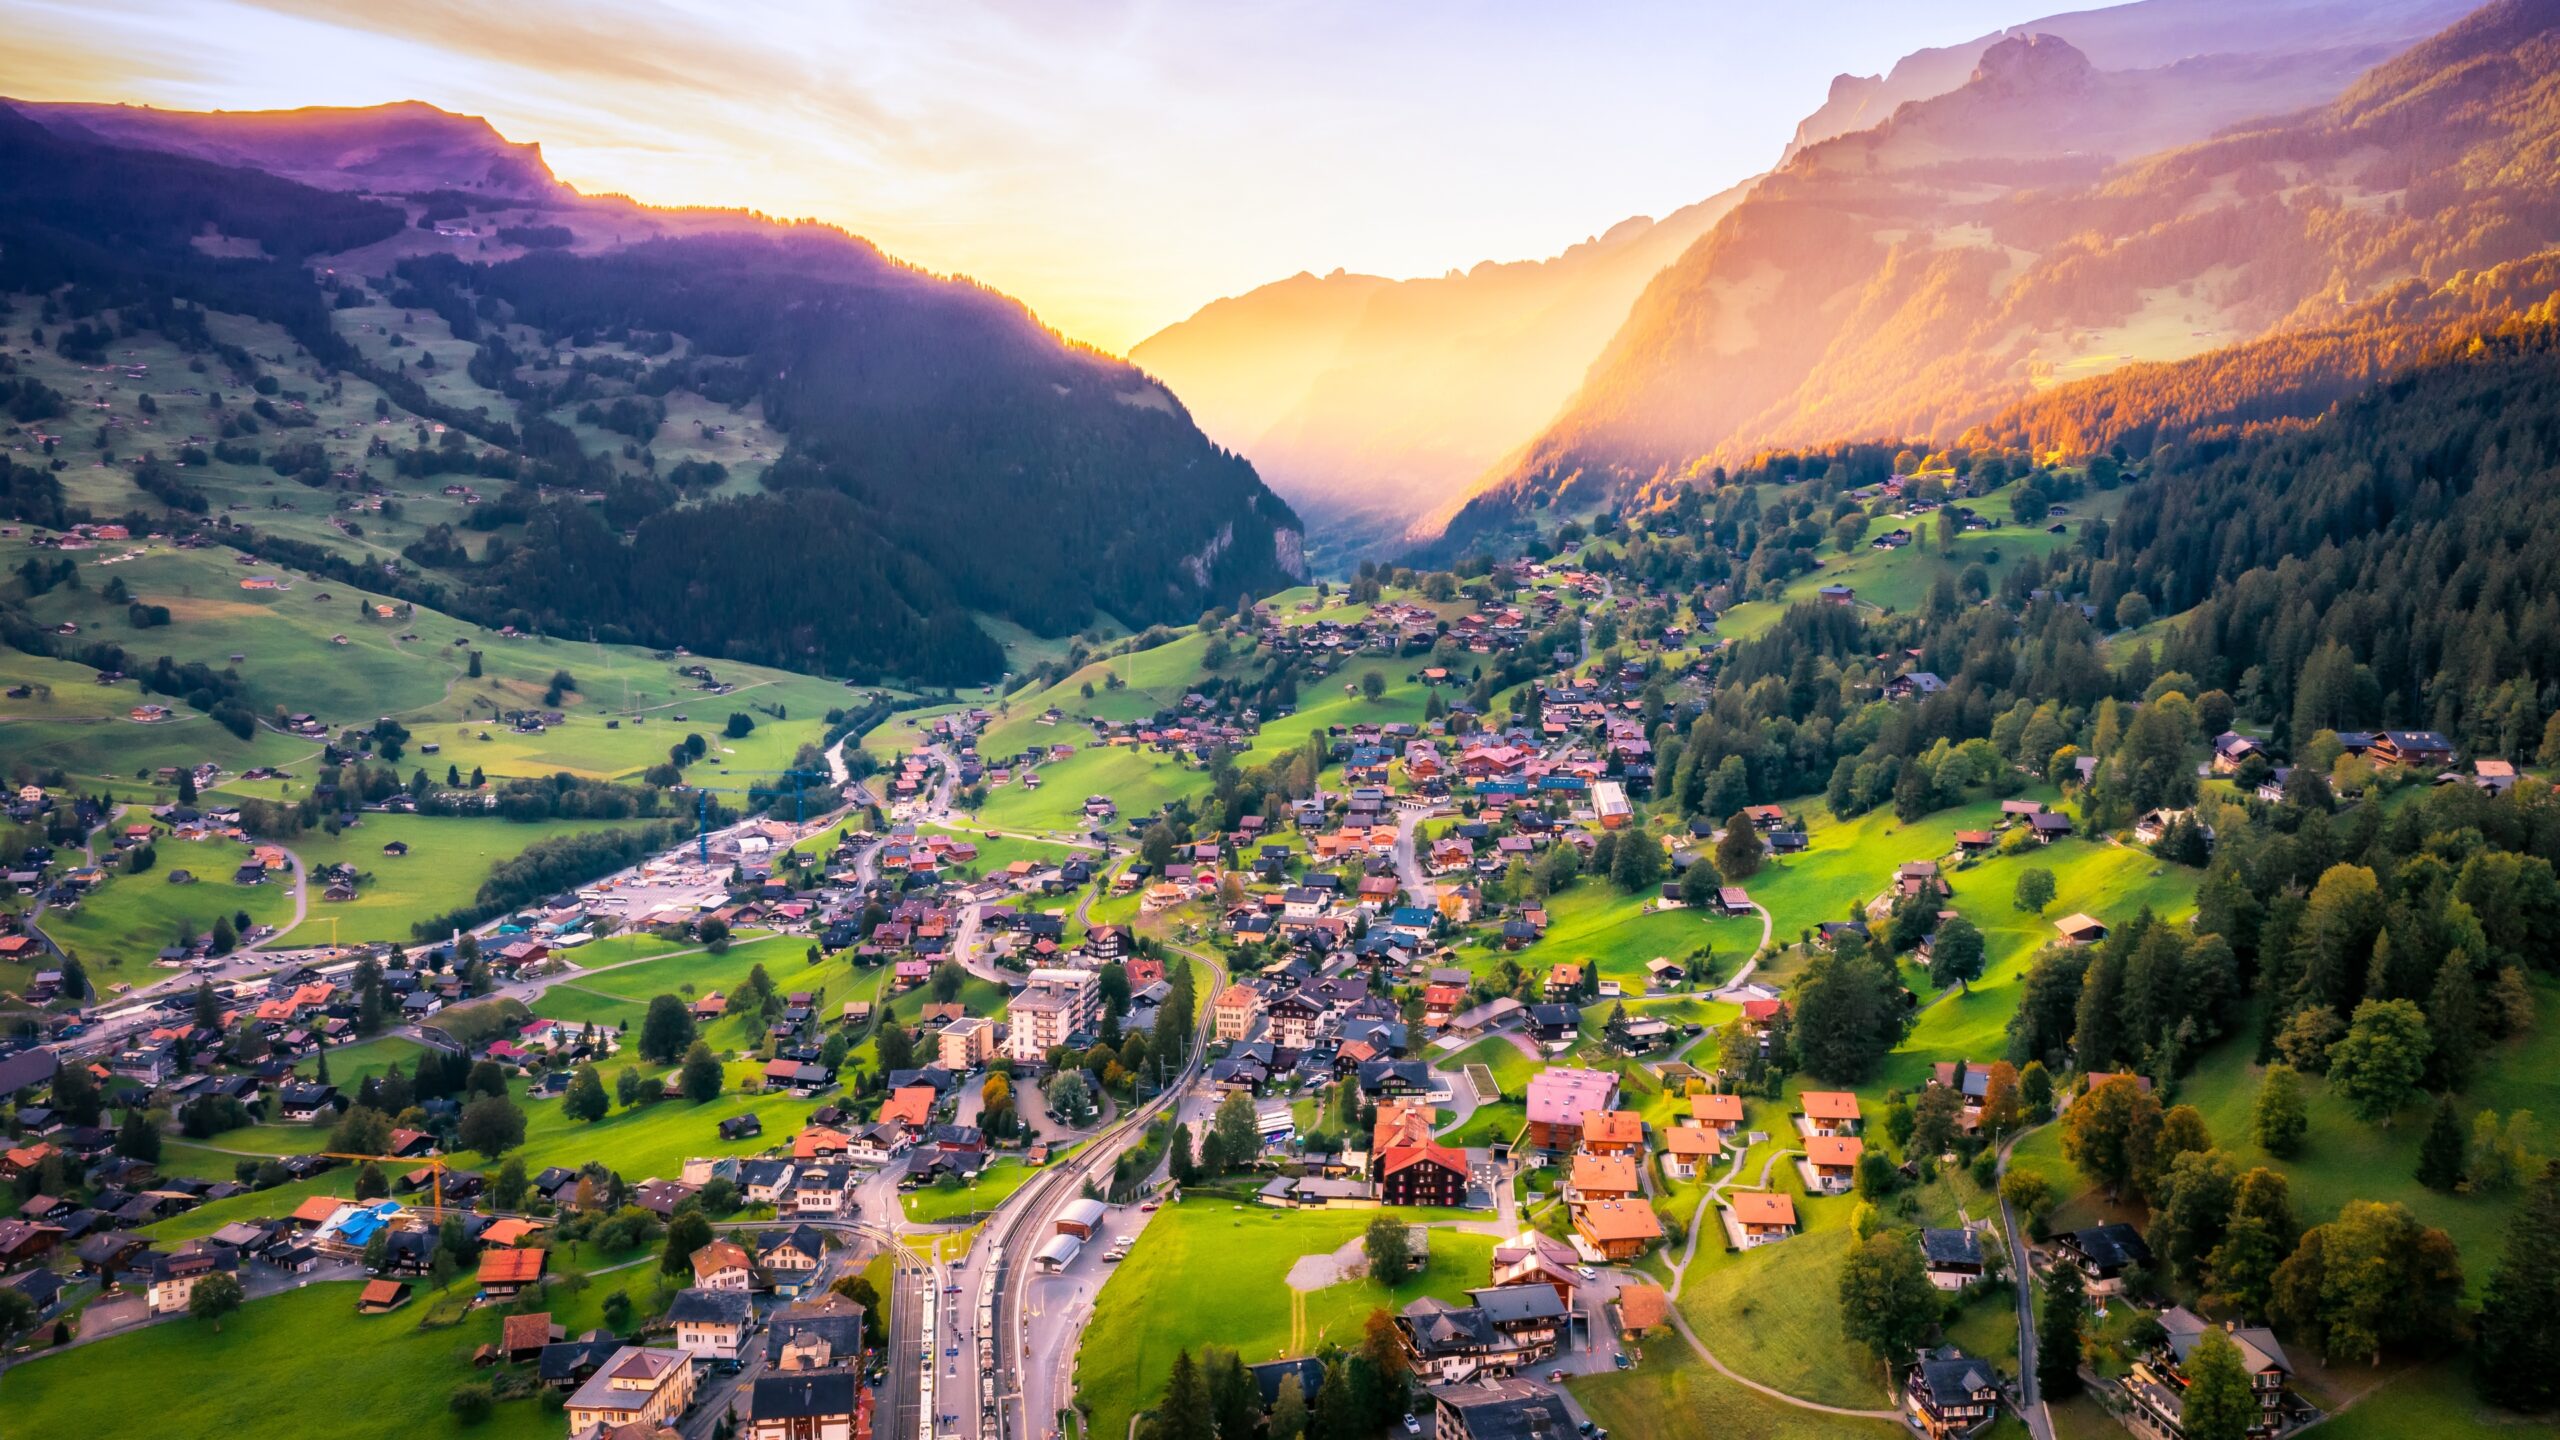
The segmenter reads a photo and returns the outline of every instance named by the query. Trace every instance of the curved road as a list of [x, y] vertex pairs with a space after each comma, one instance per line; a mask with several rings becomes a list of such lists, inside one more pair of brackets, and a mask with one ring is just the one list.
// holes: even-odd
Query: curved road
[[[1695, 1332], [1676, 1303], [1669, 1310], [1671, 1322], [1694, 1354], [1723, 1377], [1770, 1399], [1802, 1410], [1865, 1420], [1900, 1422], [1900, 1411], [1835, 1406], [1796, 1396], [1737, 1372], [1720, 1359]], [[1669, 1300], [1678, 1301], [1690, 1263], [1694, 1260], [1700, 1236], [1718, 1197], [1736, 1182], [1748, 1152], [1738, 1152], [1725, 1176], [1708, 1187], [1691, 1221], [1686, 1246], [1678, 1262], [1671, 1266], [1672, 1284], [1666, 1289]], [[1777, 1162], [1795, 1151], [1781, 1147], [1766, 1155], [1753, 1188], [1765, 1188]]]

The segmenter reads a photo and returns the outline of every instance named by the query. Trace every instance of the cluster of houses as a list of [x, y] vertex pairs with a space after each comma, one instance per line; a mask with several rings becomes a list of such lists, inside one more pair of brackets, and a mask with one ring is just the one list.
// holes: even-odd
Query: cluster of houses
[[1431, 1096], [1441, 1084], [1414, 1051], [1408, 1027], [1392, 994], [1346, 953], [1319, 965], [1300, 957], [1228, 986], [1210, 999], [1212, 1034], [1226, 1049], [1209, 1067], [1208, 1080], [1223, 1089], [1259, 1096], [1271, 1089], [1357, 1078], [1362, 1095], [1373, 1102]]
[[[754, 1255], [734, 1240], [717, 1239], [690, 1255], [693, 1284], [676, 1292], [652, 1329], [659, 1344], [625, 1344], [597, 1332], [569, 1340], [545, 1313], [508, 1316], [496, 1361], [533, 1364], [542, 1384], [567, 1392], [563, 1406], [572, 1440], [657, 1434], [676, 1425], [695, 1404], [702, 1373], [714, 1366], [732, 1370], [760, 1357], [758, 1377], [731, 1401], [734, 1433], [770, 1440], [851, 1440], [871, 1432], [872, 1392], [862, 1383], [864, 1307], [832, 1292], [798, 1298], [827, 1263], [825, 1233], [806, 1226], [756, 1232]], [[769, 1290], [784, 1303], [762, 1308], [756, 1298]]]

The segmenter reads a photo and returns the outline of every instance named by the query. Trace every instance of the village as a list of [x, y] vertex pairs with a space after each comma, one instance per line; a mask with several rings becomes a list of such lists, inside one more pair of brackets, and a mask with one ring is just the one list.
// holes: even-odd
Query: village
[[[1233, 628], [1307, 690], [1277, 705], [1197, 673], [1113, 707], [1073, 675], [1035, 696], [914, 711], [874, 774], [833, 785], [815, 818], [749, 817], [440, 941], [258, 951], [277, 925], [245, 923], [156, 950], [164, 978], [123, 1002], [86, 1004], [43, 928], [147, 848], [174, 886], [311, 886], [351, 902], [365, 868], [313, 867], [248, 830], [219, 765], [162, 767], [179, 800], [122, 807], [29, 784], [12, 797], [13, 821], [102, 839], [103, 853], [29, 846], [1, 944], [53, 1017], [51, 1042], [0, 1056], [17, 1205], [0, 1234], [19, 1330], [77, 1348], [196, 1317], [241, 1328], [340, 1277], [351, 1322], [486, 1334], [444, 1381], [459, 1416], [531, 1395], [571, 1439], [678, 1431], [852, 1438], [907, 1425], [996, 1434], [1005, 1408], [953, 1404], [1008, 1361], [936, 1294], [1048, 1294], [1091, 1295], [1078, 1336], [1041, 1337], [1023, 1413], [1039, 1413], [1062, 1366], [1107, 1426], [1165, 1385], [1161, 1355], [1130, 1369], [1113, 1296], [1157, 1265], [1154, 1234], [1224, 1205], [1353, 1241], [1338, 1293], [1412, 1266], [1428, 1292], [1384, 1307], [1421, 1423], [1452, 1439], [1599, 1430], [1578, 1398], [1586, 1381], [1761, 1343], [1677, 1300], [1703, 1246], [1733, 1268], [1837, 1241], [1891, 1206], [1940, 1320], [1862, 1406], [1932, 1437], [1989, 1433], [2018, 1408], [2032, 1354], [2020, 1281], [2070, 1272], [2089, 1297], [2131, 1299], [2158, 1262], [2135, 1225], [2047, 1226], [2053, 1200], [2002, 1180], [2016, 1137], [2103, 1090], [2153, 1081], [2011, 1064], [1997, 1039], [1947, 1057], [1928, 1031], [2041, 951], [2097, 948], [2142, 907], [2178, 902], [2147, 852], [2211, 844], [2194, 810], [2145, 812], [2118, 835], [2087, 836], [2067, 799], [2095, 762], [2003, 780], [1898, 837], [1784, 802], [1664, 825], [1666, 714], [1713, 697], [1717, 614], [1686, 618], [1622, 577], [1524, 562], [1475, 596], [1259, 606]], [[1821, 1088], [1796, 1071], [1796, 986], [1818, 957], [1891, 945], [1924, 1010], [1879, 1087]], [[2121, 1354], [2126, 1422], [2176, 1437], [2183, 1369], [2206, 1323], [2174, 1305]], [[2396, 731], [2336, 737], [2365, 766], [2503, 794], [2516, 772], [2497, 760], [2458, 773], [2442, 736]], [[2272, 1436], [2314, 1417], [2280, 1341], [2237, 1330]], [[2254, 738], [2224, 731], [2197, 768], [2248, 799], [2282, 800], [2290, 774]], [[283, 719], [325, 745], [321, 766], [359, 765], [388, 731]], [[1247, 1356], [1268, 1410], [1290, 1375], [1311, 1401], [1321, 1359]], [[1906, 660], [1874, 682], [1876, 704], [1920, 706], [1946, 686]], [[1177, 798], [1145, 809], [1083, 777], [1130, 763]], [[346, 825], [454, 800], [398, 790], [340, 800]], [[2060, 870], [2064, 916], [2006, 903], [2014, 880]], [[240, 863], [201, 876], [175, 864], [191, 843], [233, 847]], [[591, 1281], [663, 1258], [653, 1285], [590, 1296]], [[1112, 699], [1145, 650], [1098, 668]], [[1312, 725], [1299, 714], [1319, 685], [1344, 692]]]

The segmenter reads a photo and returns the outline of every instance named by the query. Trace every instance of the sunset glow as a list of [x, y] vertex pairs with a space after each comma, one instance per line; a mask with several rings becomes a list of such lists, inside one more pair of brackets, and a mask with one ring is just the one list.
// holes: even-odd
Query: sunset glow
[[1838, 70], [1878, 71], [1905, 51], [2042, 13], [2024, 0], [1826, 0], [1813, 6], [1460, 4], [1177, 4], [1114, 0], [1051, 4], [517, 3], [435, 0], [395, 5], [296, 0], [6, 0], [0, 92], [17, 98], [245, 109], [417, 100], [486, 117], [512, 140], [537, 142], [564, 181], [657, 203], [734, 206], [837, 222], [930, 269], [973, 275], [1023, 298], [1066, 333], [1117, 352], [1211, 299], [1303, 269], [1351, 268], [1398, 276], [1552, 253], [1630, 214], [1661, 214], [1766, 166]]

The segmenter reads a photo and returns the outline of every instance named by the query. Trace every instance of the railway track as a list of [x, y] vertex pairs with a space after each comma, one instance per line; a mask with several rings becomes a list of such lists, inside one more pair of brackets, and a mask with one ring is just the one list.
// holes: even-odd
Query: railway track
[[[1019, 1428], [1009, 1427], [1007, 1411], [1022, 1400], [1018, 1366], [1025, 1322], [1022, 1313], [1027, 1264], [1050, 1217], [1097, 1175], [1108, 1176], [1113, 1161], [1159, 1116], [1176, 1106], [1200, 1070], [1215, 1017], [1205, 1002], [1199, 1006], [1191, 1051], [1181, 1072], [1164, 1090], [1101, 1132], [1079, 1154], [1032, 1181], [1015, 1197], [1013, 1213], [991, 1235], [984, 1280], [977, 1298], [980, 1389], [980, 1440], [1044, 1440], [1048, 1430], [1031, 1416], [1019, 1416]], [[1213, 981], [1197, 994], [1213, 997], [1225, 985], [1226, 968], [1210, 955], [1176, 950], [1208, 966]], [[929, 1430], [918, 1440], [934, 1440]]]

